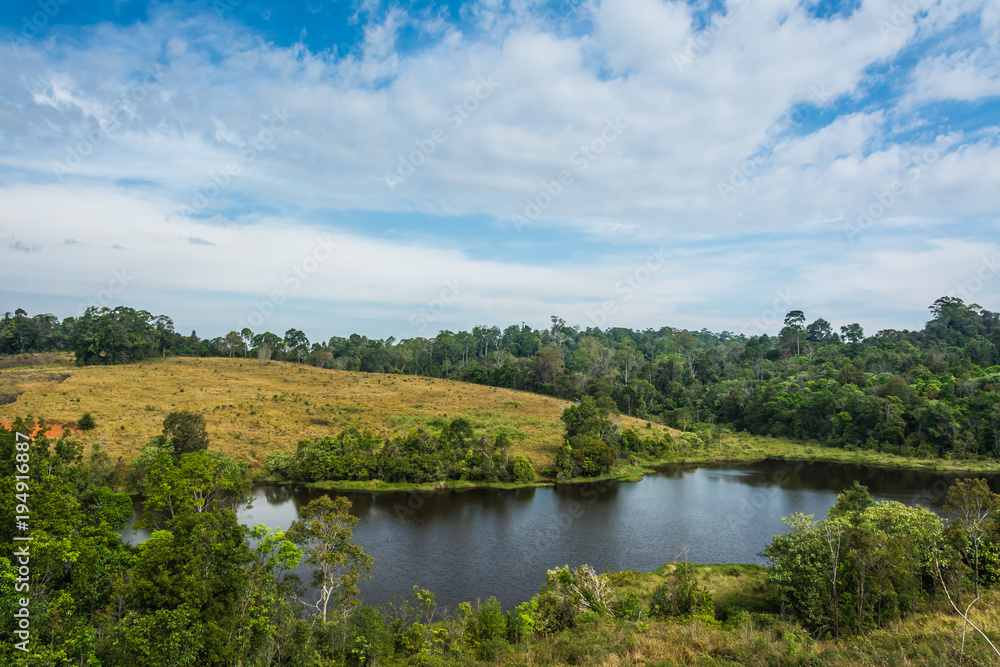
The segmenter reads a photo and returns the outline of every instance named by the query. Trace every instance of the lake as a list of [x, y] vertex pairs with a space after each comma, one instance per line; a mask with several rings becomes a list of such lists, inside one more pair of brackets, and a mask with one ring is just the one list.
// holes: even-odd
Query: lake
[[[435, 592], [439, 605], [453, 608], [460, 602], [496, 596], [507, 610], [536, 594], [549, 568], [587, 563], [597, 569], [649, 571], [676, 558], [698, 563], [764, 563], [761, 553], [774, 534], [787, 530], [781, 519], [799, 511], [822, 518], [840, 492], [857, 480], [866, 485], [877, 500], [895, 500], [940, 511], [949, 482], [956, 475], [860, 467], [842, 464], [768, 461], [737, 465], [668, 466], [638, 482], [615, 482], [510, 490], [484, 489], [427, 493], [347, 493], [359, 522], [354, 531], [355, 541], [375, 560], [371, 580], [360, 585], [365, 602], [381, 604], [395, 595], [410, 596], [414, 584]], [[299, 487], [257, 484], [252, 508], [241, 513], [242, 523], [287, 528], [301, 507], [325, 492]], [[134, 543], [144, 540], [150, 532], [125, 529], [122, 538]], [[998, 491], [999, 477], [989, 476], [991, 487]], [[302, 581], [309, 582], [309, 568], [301, 568]]]

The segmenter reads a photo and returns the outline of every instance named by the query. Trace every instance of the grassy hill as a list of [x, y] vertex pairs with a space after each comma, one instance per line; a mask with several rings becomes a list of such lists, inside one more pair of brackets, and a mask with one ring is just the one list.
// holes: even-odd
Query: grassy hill
[[[479, 435], [494, 435], [502, 428], [513, 434], [515, 454], [528, 454], [538, 469], [551, 465], [564, 432], [560, 417], [568, 401], [529, 393], [433, 378], [328, 370], [282, 362], [260, 365], [256, 360], [237, 358], [174, 358], [120, 366], [76, 366], [67, 354], [43, 364], [0, 369], [0, 393], [15, 402], [0, 405], [0, 422], [28, 414], [61, 424], [70, 424], [89, 411], [97, 423], [95, 430], [75, 434], [85, 444], [100, 442], [112, 458], [133, 459], [148, 440], [161, 432], [163, 420], [170, 411], [191, 410], [205, 414], [211, 448], [230, 453], [252, 464], [261, 464], [269, 451], [279, 448], [291, 452], [302, 438], [316, 438], [353, 426], [385, 435], [401, 434], [438, 418], [466, 417]], [[620, 416], [621, 425], [645, 429], [646, 421]]]

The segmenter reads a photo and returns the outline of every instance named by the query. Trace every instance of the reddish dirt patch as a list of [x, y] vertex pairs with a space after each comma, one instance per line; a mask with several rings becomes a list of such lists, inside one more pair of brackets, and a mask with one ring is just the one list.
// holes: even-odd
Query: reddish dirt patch
[[[59, 422], [53, 422], [48, 424], [49, 429], [47, 433], [47, 437], [54, 438], [61, 436], [66, 432], [76, 432], [80, 430], [74, 426], [67, 427]], [[0, 424], [6, 429], [11, 429], [12, 424], [8, 422], [0, 422]], [[30, 434], [30, 437], [34, 437], [39, 434], [39, 430], [37, 427], [34, 432]]]

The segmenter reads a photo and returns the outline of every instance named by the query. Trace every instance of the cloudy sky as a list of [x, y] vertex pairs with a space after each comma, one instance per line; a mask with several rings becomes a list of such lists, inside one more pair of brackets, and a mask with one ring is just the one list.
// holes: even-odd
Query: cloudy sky
[[1000, 5], [991, 0], [500, 1], [452, 2], [192, 0], [6, 0], [0, 10], [0, 309], [76, 315], [89, 305], [126, 305], [172, 316], [178, 330], [213, 337], [244, 326], [281, 333], [294, 325], [314, 340], [357, 332], [373, 337], [409, 337], [482, 324], [547, 324], [550, 314], [582, 326], [678, 327], [746, 332], [777, 331], [784, 313], [795, 308], [839, 326], [858, 320], [870, 334], [882, 328], [920, 328], [934, 299], [947, 294], [1000, 311]]

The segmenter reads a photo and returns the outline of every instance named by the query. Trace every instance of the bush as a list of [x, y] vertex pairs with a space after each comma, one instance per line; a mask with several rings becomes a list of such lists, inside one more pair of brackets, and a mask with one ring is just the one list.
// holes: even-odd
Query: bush
[[508, 630], [508, 618], [503, 613], [499, 602], [495, 597], [491, 597], [467, 618], [466, 637], [468, 642], [476, 651], [480, 659], [491, 661], [503, 654], [507, 646], [506, 637]]
[[714, 608], [711, 594], [706, 587], [698, 587], [694, 577], [689, 573], [687, 564], [677, 564], [669, 579], [658, 586], [654, 591], [650, 606], [650, 615], [663, 617], [668, 616], [681, 616], [696, 615], [700, 617], [714, 619]]
[[77, 425], [81, 430], [85, 431], [89, 431], [95, 428], [96, 424], [90, 412], [85, 412], [79, 420], [78, 419]]
[[527, 456], [519, 455], [513, 458], [512, 470], [513, 474], [513, 481], [517, 483], [533, 483], [536, 479], [536, 475], [531, 461]]
[[653, 592], [651, 599], [649, 612], [651, 616], [663, 617], [672, 615], [672, 599], [670, 585], [668, 582], [662, 582]]
[[282, 450], [273, 450], [268, 454], [263, 467], [264, 471], [269, 474], [284, 477], [290, 477], [294, 463], [293, 456]]
[[354, 640], [348, 660], [350, 664], [361, 665], [383, 664], [393, 652], [394, 637], [392, 632], [386, 625], [385, 618], [377, 608], [363, 604], [352, 612], [349, 621], [349, 630]]
[[627, 620], [634, 620], [638, 619], [642, 610], [642, 605], [637, 595], [633, 592], [628, 592], [625, 596], [616, 601], [612, 606], [612, 614], [617, 618]]

